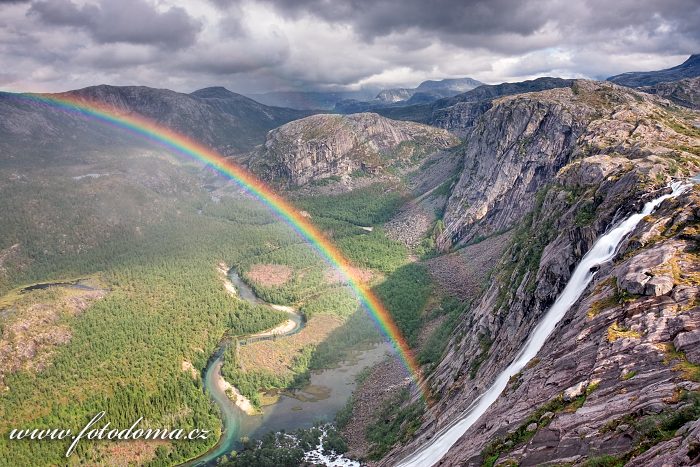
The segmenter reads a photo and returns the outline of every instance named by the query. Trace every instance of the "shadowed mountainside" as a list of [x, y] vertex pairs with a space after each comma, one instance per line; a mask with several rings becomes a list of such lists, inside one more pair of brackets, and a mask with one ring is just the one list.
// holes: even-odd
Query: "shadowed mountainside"
[[637, 72], [628, 72], [610, 77], [606, 79], [617, 84], [632, 87], [651, 86], [659, 83], [677, 81], [686, 78], [692, 78], [700, 76], [700, 54], [693, 54], [683, 63], [671, 68], [657, 71]]
[[[188, 94], [139, 86], [116, 86], [100, 85], [55, 95], [60, 98], [66, 97], [80, 101], [104, 103], [118, 114], [139, 114], [185, 134], [228, 155], [234, 155], [248, 151], [264, 141], [267, 131], [289, 121], [309, 115], [312, 112], [265, 106], [245, 97], [222, 88], [207, 88]], [[61, 154], [67, 155], [80, 150], [98, 150], [106, 145], [131, 144], [126, 133], [112, 128], [93, 125], [83, 116], [23, 98], [18, 94], [2, 93], [0, 97], [0, 114], [4, 116], [0, 124], [0, 147], [7, 156], [2, 161], [26, 162], [29, 155], [59, 159]]]

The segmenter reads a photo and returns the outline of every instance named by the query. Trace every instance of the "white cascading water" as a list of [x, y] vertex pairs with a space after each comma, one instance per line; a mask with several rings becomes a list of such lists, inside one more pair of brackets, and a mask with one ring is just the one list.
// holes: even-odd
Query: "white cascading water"
[[618, 224], [598, 240], [580, 262], [562, 292], [534, 329], [512, 363], [500, 373], [492, 385], [469, 406], [457, 422], [445, 428], [428, 443], [399, 462], [397, 466], [404, 467], [416, 466], [423, 467], [432, 466], [440, 460], [460, 437], [476, 422], [497, 399], [506, 386], [510, 378], [522, 370], [531, 359], [535, 357], [557, 325], [569, 309], [580, 297], [594, 276], [596, 267], [610, 260], [615, 256], [618, 246], [625, 236], [633, 230], [642, 218], [650, 214], [664, 200], [678, 196], [689, 187], [677, 181], [671, 185], [673, 191], [646, 203], [640, 213], [632, 215]]

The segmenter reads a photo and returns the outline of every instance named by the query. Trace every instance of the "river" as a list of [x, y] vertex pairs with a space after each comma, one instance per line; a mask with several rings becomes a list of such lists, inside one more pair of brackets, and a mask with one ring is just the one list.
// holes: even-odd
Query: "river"
[[[291, 431], [301, 428], [309, 428], [316, 422], [333, 420], [334, 416], [346, 403], [356, 386], [356, 376], [365, 368], [381, 361], [390, 350], [389, 344], [376, 345], [354, 352], [352, 358], [332, 369], [311, 372], [309, 384], [298, 390], [268, 391], [267, 396], [275, 396], [275, 403], [263, 406], [263, 414], [249, 415], [230, 400], [221, 384], [220, 374], [224, 351], [230, 342], [230, 338], [224, 338], [210, 359], [203, 373], [203, 385], [206, 392], [220, 409], [223, 425], [222, 436], [214, 447], [201, 456], [185, 464], [187, 466], [200, 466], [213, 465], [217, 458], [241, 447], [241, 438], [246, 437], [256, 439], [270, 431]], [[232, 268], [228, 273], [228, 277], [235, 287], [238, 297], [255, 304], [265, 304]], [[304, 322], [299, 315], [290, 311], [290, 317], [295, 323], [294, 328], [275, 336], [250, 336], [247, 341], [285, 337], [300, 331], [304, 327]]]

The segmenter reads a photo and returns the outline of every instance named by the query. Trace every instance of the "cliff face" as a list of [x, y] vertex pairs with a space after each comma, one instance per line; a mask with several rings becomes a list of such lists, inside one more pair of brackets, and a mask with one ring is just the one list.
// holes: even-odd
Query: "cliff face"
[[[536, 192], [554, 177], [559, 170], [574, 159], [597, 154], [625, 154], [635, 158], [651, 154], [668, 155], [675, 153], [693, 155], [693, 114], [689, 114], [687, 122], [680, 114], [665, 110], [665, 103], [646, 95], [603, 83], [578, 81], [571, 87], [507, 97], [495, 101], [492, 108], [477, 121], [465, 145], [463, 170], [449, 200], [445, 215], [445, 230], [438, 240], [439, 247], [443, 249], [511, 228], [534, 206]], [[686, 131], [672, 129], [680, 123]]]
[[[464, 171], [452, 194], [445, 217], [444, 246], [511, 228], [512, 242], [493, 272], [484, 293], [475, 300], [454, 331], [441, 361], [427, 377], [435, 399], [409, 446], [396, 448], [382, 463], [388, 466], [421, 447], [443, 428], [456, 420], [512, 360], [536, 324], [562, 291], [578, 261], [613, 223], [641, 209], [643, 203], [662, 194], [673, 177], [688, 177], [700, 171], [698, 113], [669, 105], [667, 101], [607, 84], [578, 81], [573, 87], [501, 99], [478, 121], [464, 151]], [[700, 190], [697, 185], [685, 194], [667, 202], [640, 223], [610, 263], [602, 265], [591, 284], [564, 317], [537, 356], [516, 376], [489, 410], [452, 446], [440, 465], [478, 465], [496, 462], [535, 465], [545, 462], [581, 464], [605, 453], [636, 465], [655, 465], [697, 462], [700, 407], [700, 361], [696, 344], [700, 335], [700, 262], [697, 254], [700, 223]]]
[[324, 114], [301, 119], [282, 126], [270, 132], [264, 147], [251, 158], [250, 167], [267, 180], [286, 186], [300, 186], [323, 178], [349, 176], [359, 170], [365, 175], [382, 174], [387, 167], [413, 163], [434, 151], [457, 145], [458, 139], [446, 131], [410, 122], [392, 121], [376, 114], [366, 113], [346, 116]]
[[482, 85], [468, 91], [430, 103], [423, 103], [415, 102], [416, 105], [408, 105], [398, 108], [389, 108], [375, 109], [382, 115], [394, 119], [414, 121], [446, 129], [460, 136], [467, 136], [478, 119], [488, 110], [492, 107], [492, 101], [505, 96], [571, 86], [574, 80], [546, 77], [533, 80], [513, 83], [504, 83], [496, 85]]
[[426, 122], [430, 124], [442, 128], [448, 129], [460, 135], [467, 135], [481, 115], [490, 109], [494, 100], [506, 96], [571, 86], [574, 80], [556, 78], [544, 77], [533, 80], [514, 83], [504, 83], [496, 85], [485, 85], [456, 96], [438, 101], [434, 105], [430, 116]]
[[[613, 263], [604, 265], [580, 301], [571, 309], [535, 359], [521, 373], [513, 377], [501, 397], [443, 458], [443, 465], [481, 465], [488, 456], [525, 465], [571, 462], [577, 464], [604, 454], [616, 457], [633, 465], [691, 465], [696, 462], [700, 412], [697, 399], [700, 388], [700, 356], [697, 345], [700, 334], [698, 233], [700, 190], [668, 202], [638, 226]], [[474, 352], [484, 352], [474, 338], [456, 339], [434, 380], [441, 395], [439, 416], [428, 424], [436, 424], [465, 406], [508, 361], [552, 299], [582, 250], [590, 247], [589, 235], [596, 230], [596, 226], [560, 235], [544, 249], [534, 292], [529, 293], [527, 277], [494, 317], [498, 295], [487, 296], [474, 311], [474, 322], [458, 332], [494, 336], [489, 356], [471, 379]], [[546, 198], [543, 209], [560, 213], [554, 193]], [[609, 201], [624, 194], [615, 195], [601, 186], [595, 191]], [[557, 229], [570, 227], [566, 221], [557, 224]], [[666, 434], [658, 435], [655, 430], [667, 430]]]

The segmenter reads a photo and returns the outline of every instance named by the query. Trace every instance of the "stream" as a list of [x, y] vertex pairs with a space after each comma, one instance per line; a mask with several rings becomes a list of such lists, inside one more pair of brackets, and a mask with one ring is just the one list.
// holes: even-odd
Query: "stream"
[[[184, 464], [186, 466], [212, 466], [217, 458], [241, 447], [241, 438], [258, 439], [270, 431], [293, 431], [300, 428], [309, 428], [319, 421], [332, 421], [339, 410], [344, 407], [356, 386], [355, 378], [365, 368], [380, 362], [391, 348], [388, 344], [376, 345], [355, 352], [349, 360], [342, 363], [335, 368], [311, 372], [309, 385], [297, 390], [271, 390], [264, 394], [275, 402], [263, 406], [263, 414], [249, 415], [230, 400], [220, 382], [221, 367], [223, 363], [223, 355], [232, 338], [225, 336], [210, 359], [203, 373], [203, 385], [206, 392], [220, 409], [223, 426], [222, 434], [216, 445], [201, 456]], [[294, 328], [274, 335], [261, 333], [250, 336], [238, 336], [241, 344], [264, 340], [278, 339], [299, 332], [304, 326], [304, 320], [297, 312], [287, 310], [295, 324]], [[240, 277], [234, 269], [228, 271], [228, 277], [235, 287], [238, 297], [251, 303], [271, 305], [259, 298], [252, 289]]]
[[618, 245], [637, 225], [644, 217], [650, 214], [665, 200], [682, 194], [688, 186], [676, 181], [672, 186], [672, 192], [656, 198], [646, 203], [641, 212], [631, 215], [611, 228], [608, 232], [598, 239], [577, 265], [565, 287], [552, 306], [543, 316], [531, 333], [511, 364], [500, 373], [490, 387], [476, 399], [472, 403], [460, 417], [439, 432], [427, 443], [403, 459], [398, 465], [403, 467], [414, 466], [428, 467], [437, 463], [464, 434], [488, 409], [498, 398], [507, 385], [510, 378], [524, 368], [531, 359], [535, 357], [557, 325], [573, 304], [577, 302], [595, 275], [598, 266], [611, 260], [617, 252]]

